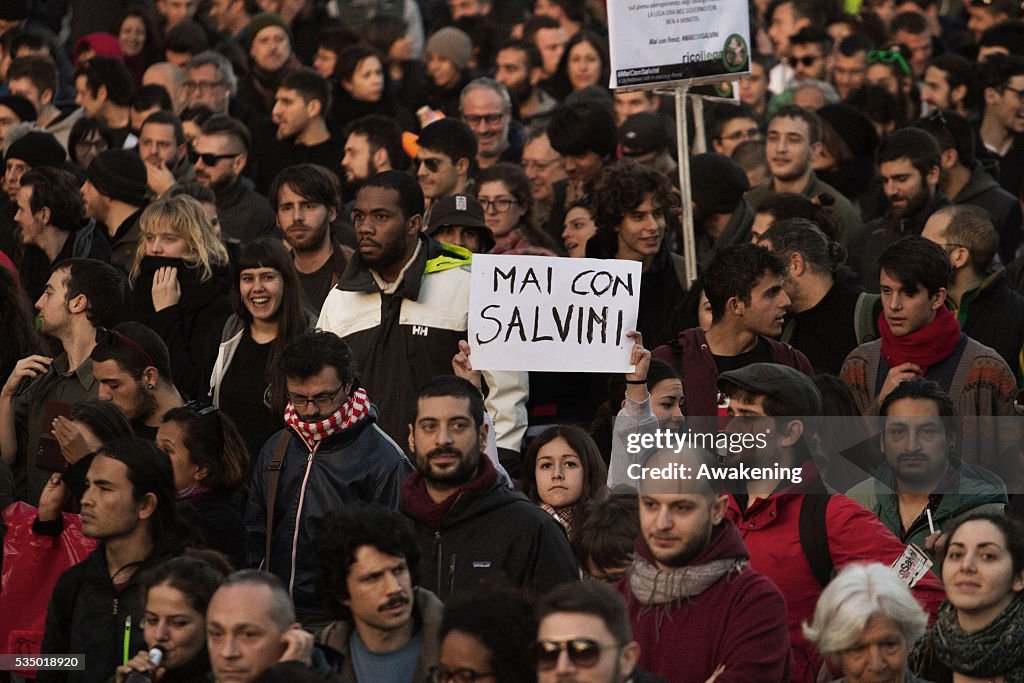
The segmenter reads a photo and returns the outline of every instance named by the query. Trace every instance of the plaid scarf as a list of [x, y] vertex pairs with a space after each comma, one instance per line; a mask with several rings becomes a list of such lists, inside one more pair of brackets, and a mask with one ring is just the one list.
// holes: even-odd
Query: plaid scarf
[[577, 506], [575, 504], [558, 508], [542, 502], [538, 506], [550, 514], [563, 526], [568, 537], [573, 538], [575, 514]]
[[310, 450], [316, 450], [320, 442], [332, 435], [343, 431], [355, 425], [368, 415], [371, 405], [364, 389], [359, 387], [349, 396], [339, 409], [326, 419], [316, 422], [309, 423], [301, 421], [292, 402], [289, 402], [285, 408], [284, 417], [286, 424], [300, 436]]

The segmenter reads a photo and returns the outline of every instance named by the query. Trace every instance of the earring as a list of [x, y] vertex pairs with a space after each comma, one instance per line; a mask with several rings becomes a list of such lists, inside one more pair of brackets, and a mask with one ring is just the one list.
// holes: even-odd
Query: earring
[[149, 390], [153, 390], [155, 387], [155, 385], [151, 383], [147, 385], [147, 386]]

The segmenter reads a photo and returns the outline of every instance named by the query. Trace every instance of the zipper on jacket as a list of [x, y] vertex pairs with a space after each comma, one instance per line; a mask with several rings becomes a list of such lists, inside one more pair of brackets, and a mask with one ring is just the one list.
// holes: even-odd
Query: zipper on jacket
[[449, 595], [454, 593], [455, 574], [456, 562], [456, 553], [453, 553], [450, 560], [449, 569]]
[[117, 597], [116, 597], [114, 598], [113, 599], [113, 609], [112, 614], [116, 616], [118, 614], [119, 606], [119, 602]]
[[291, 550], [291, 558], [289, 582], [289, 592], [294, 600], [294, 586], [298, 536], [299, 536], [300, 522], [304, 501], [304, 496], [308, 481], [315, 452], [322, 441], [317, 441], [313, 449], [311, 449], [307, 458], [306, 470], [301, 485], [298, 506], [295, 518], [295, 522]]
[[441, 587], [442, 583], [442, 556], [441, 552], [442, 548], [441, 543], [441, 536], [439, 531], [435, 531], [434, 535], [435, 553], [436, 559], [437, 585], [436, 587], [437, 595], [442, 595]]

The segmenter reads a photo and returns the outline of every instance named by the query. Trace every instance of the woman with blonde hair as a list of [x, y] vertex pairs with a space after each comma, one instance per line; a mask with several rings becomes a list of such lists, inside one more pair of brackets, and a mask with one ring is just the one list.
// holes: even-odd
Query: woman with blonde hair
[[131, 272], [133, 287], [133, 319], [150, 327], [164, 339], [170, 353], [173, 380], [180, 392], [190, 397], [199, 397], [205, 393], [216, 357], [222, 328], [231, 311], [227, 296], [230, 285], [227, 276], [228, 256], [224, 246], [216, 237], [212, 223], [199, 202], [188, 195], [155, 200], [143, 212], [139, 220], [141, 235]]

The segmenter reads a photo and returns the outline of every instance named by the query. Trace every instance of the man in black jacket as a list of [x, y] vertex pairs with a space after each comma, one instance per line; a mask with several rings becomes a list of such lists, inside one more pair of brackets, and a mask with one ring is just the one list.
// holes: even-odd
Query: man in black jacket
[[[145, 648], [142, 627], [146, 599], [138, 578], [143, 571], [178, 553], [186, 541], [182, 523], [174, 503], [176, 494], [170, 457], [151, 442], [135, 438], [107, 442], [93, 460], [87, 475], [87, 489], [82, 498], [82, 534], [101, 543], [85, 560], [62, 573], [50, 599], [41, 651], [42, 655], [84, 654], [84, 671], [39, 671], [37, 681], [93, 682], [106, 680], [121, 663], [125, 652], [134, 653]], [[52, 480], [42, 498], [63, 499], [63, 485]], [[46, 524], [59, 534], [61, 519], [59, 513], [53, 521], [36, 523], [36, 533], [47, 533]]]
[[402, 511], [414, 521], [421, 552], [416, 584], [437, 594], [444, 602], [486, 580], [502, 577], [511, 584], [541, 593], [558, 584], [579, 579], [579, 573], [567, 538], [559, 523], [521, 494], [507, 489], [484, 450], [488, 435], [481, 393], [464, 379], [445, 375], [430, 380], [419, 390], [415, 420], [409, 430], [409, 449], [415, 455], [416, 472], [402, 484]]

